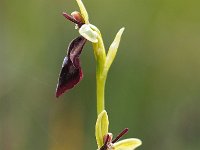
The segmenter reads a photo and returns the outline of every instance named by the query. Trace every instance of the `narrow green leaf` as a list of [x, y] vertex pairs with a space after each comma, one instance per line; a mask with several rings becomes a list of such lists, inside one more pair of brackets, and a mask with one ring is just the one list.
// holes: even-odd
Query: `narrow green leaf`
[[118, 49], [122, 34], [125, 28], [124, 27], [120, 29], [116, 35], [116, 36], [114, 40], [110, 46], [110, 47], [107, 54], [105, 65], [106, 72], [108, 71], [116, 55]]

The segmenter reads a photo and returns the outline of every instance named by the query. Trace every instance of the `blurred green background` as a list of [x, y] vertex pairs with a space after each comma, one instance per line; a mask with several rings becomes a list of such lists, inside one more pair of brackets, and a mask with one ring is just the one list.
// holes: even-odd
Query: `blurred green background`
[[[110, 121], [110, 131], [115, 135], [128, 126], [130, 132], [123, 138], [136, 137], [142, 139], [143, 145], [137, 150], [196, 150], [200, 148], [200, 21], [200, 1], [190, 0], [83, 0], [90, 15], [90, 21], [100, 29], [103, 35], [107, 49], [118, 31], [123, 25], [125, 29], [116, 59], [110, 70], [106, 86], [106, 108], [108, 112]], [[87, 43], [81, 56], [81, 61], [84, 73], [84, 77], [80, 84], [57, 100], [54, 95], [59, 71], [69, 42], [78, 35], [73, 25], [62, 16], [62, 11], [71, 12], [79, 8], [74, 0], [0, 0], [0, 7], [0, 150], [92, 150], [97, 149], [94, 134], [94, 127], [96, 120], [95, 68], [95, 63], [91, 43]]]

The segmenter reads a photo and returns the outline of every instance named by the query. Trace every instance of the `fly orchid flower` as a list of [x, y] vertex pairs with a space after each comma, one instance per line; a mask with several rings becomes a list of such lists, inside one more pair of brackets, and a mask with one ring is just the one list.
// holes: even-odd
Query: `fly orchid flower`
[[98, 147], [98, 150], [133, 150], [142, 144], [141, 140], [135, 138], [131, 138], [119, 141], [118, 140], [124, 135], [128, 132], [128, 128], [126, 128], [118, 135], [117, 135], [115, 139], [112, 139], [112, 133], [108, 133], [108, 130], [109, 122], [107, 113], [104, 109], [98, 116], [96, 124], [96, 139]]
[[98, 33], [91, 28], [96, 28], [90, 24], [89, 23], [89, 18], [86, 10], [81, 0], [76, 0], [80, 8], [81, 13], [80, 13], [76, 11], [74, 12], [70, 15], [65, 12], [63, 12], [63, 16], [72, 22], [76, 24], [76, 28], [79, 28], [79, 33], [82, 35], [72, 40], [72, 41], [69, 45], [68, 49], [67, 50], [67, 55], [64, 59], [60, 73], [56, 90], [56, 97], [58, 97], [68, 90], [72, 88], [78, 83], [79, 83], [83, 76], [82, 69], [81, 69], [79, 57], [86, 42], [88, 40], [94, 43], [98, 43]]
[[[103, 82], [105, 83], [106, 78], [108, 70], [114, 59], [118, 48], [121, 36], [124, 30], [124, 28], [120, 29], [115, 38], [108, 51], [107, 56], [104, 46], [103, 40], [100, 32], [98, 28], [95, 26], [89, 23], [89, 19], [88, 14], [84, 5], [81, 0], [76, 0], [80, 9], [80, 13], [76, 11], [72, 13], [70, 15], [65, 12], [63, 12], [63, 16], [72, 22], [76, 24], [76, 29], [79, 29], [80, 36], [76, 38], [70, 43], [68, 48], [67, 51], [67, 55], [64, 59], [60, 73], [56, 90], [56, 97], [58, 97], [68, 90], [74, 87], [83, 77], [82, 69], [81, 69], [79, 57], [85, 44], [87, 40], [93, 43], [94, 54], [97, 62], [97, 92], [98, 95], [103, 95], [103, 89], [99, 88], [101, 87]], [[101, 112], [103, 105], [102, 105], [100, 110], [99, 108], [99, 112]], [[102, 96], [96, 96], [100, 98]]]
[[84, 36], [79, 36], [73, 40], [71, 42], [67, 50], [67, 55], [64, 59], [60, 73], [56, 90], [56, 97], [58, 97], [68, 90], [72, 88], [78, 83], [79, 83], [83, 76], [82, 69], [81, 69], [79, 57], [85, 44], [87, 40], [94, 42], [98, 42], [97, 38], [98, 34], [94, 31], [87, 25], [85, 24], [89, 24], [88, 16], [84, 6], [83, 5], [82, 1], [78, 0], [77, 0], [79, 7], [80, 5], [81, 12], [82, 13], [80, 13], [76, 11], [74, 12], [70, 15], [65, 12], [63, 12], [63, 16], [72, 22], [76, 24], [76, 28], [79, 28], [79, 32]]

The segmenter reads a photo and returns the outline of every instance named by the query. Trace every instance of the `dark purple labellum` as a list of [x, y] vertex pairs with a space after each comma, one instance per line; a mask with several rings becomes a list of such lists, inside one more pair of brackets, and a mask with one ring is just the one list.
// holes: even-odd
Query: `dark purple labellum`
[[82, 70], [80, 64], [79, 55], [80, 55], [84, 45], [86, 43], [86, 39], [84, 37], [80, 36], [79, 36], [70, 43], [68, 49], [68, 53], [67, 55], [64, 59], [59, 77], [57, 86], [56, 91], [56, 97], [58, 97], [68, 90], [72, 88], [82, 79], [83, 75]]
[[80, 67], [79, 60], [79, 56], [81, 53], [84, 45], [87, 40], [83, 37], [81, 36], [79, 36], [79, 37], [75, 39], [71, 42], [69, 47], [68, 48], [68, 56], [72, 62], [73, 64], [76, 68]]
[[83, 76], [81, 68], [78, 68], [74, 67], [74, 66], [70, 60], [66, 57], [65, 56], [63, 63], [59, 78], [59, 80], [57, 86], [56, 93], [56, 97], [58, 97], [68, 90], [69, 89], [73, 88], [82, 78]]

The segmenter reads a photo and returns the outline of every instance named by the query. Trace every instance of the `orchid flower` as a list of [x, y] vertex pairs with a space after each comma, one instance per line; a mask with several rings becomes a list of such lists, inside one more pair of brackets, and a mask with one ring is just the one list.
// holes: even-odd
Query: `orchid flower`
[[108, 130], [109, 122], [107, 113], [104, 109], [98, 116], [96, 124], [96, 132], [95, 130], [96, 135], [96, 139], [98, 147], [98, 150], [133, 150], [142, 144], [141, 140], [140, 140], [136, 138], [132, 138], [126, 139], [119, 141], [118, 141], [122, 136], [128, 132], [128, 128], [126, 128], [118, 135], [117, 135], [115, 139], [112, 139], [112, 133], [108, 133]]
[[86, 42], [88, 40], [92, 42], [98, 42], [97, 38], [98, 34], [94, 31], [87, 25], [89, 22], [87, 13], [84, 6], [83, 5], [82, 1], [78, 0], [77, 1], [81, 9], [81, 13], [80, 13], [76, 11], [71, 13], [71, 15], [70, 15], [65, 12], [63, 12], [63, 16], [72, 22], [76, 24], [76, 28], [79, 28], [79, 31], [82, 36], [79, 36], [73, 40], [72, 41], [69, 45], [68, 49], [67, 50], [67, 55], [64, 59], [60, 73], [56, 90], [56, 97], [58, 97], [68, 90], [74, 87], [83, 77], [82, 69], [81, 69], [79, 57]]
[[66, 56], [64, 59], [59, 76], [59, 77], [56, 90], [56, 97], [58, 97], [64, 93], [65, 92], [72, 88], [82, 80], [83, 76], [83, 72], [81, 68], [80, 61], [79, 57], [85, 44], [87, 40], [93, 43], [94, 52], [98, 67], [99, 73], [106, 75], [111, 64], [114, 59], [118, 46], [119, 46], [120, 38], [123, 32], [124, 28], [121, 29], [118, 33], [115, 39], [111, 45], [107, 55], [107, 57], [106, 58], [106, 53], [103, 42], [101, 34], [98, 28], [95, 26], [89, 23], [89, 19], [88, 14], [81, 0], [76, 0], [80, 9], [80, 13], [76, 11], [72, 12], [71, 15], [70, 15], [65, 12], [63, 12], [63, 16], [70, 21], [74, 23], [75, 23], [76, 29], [79, 29], [80, 36], [79, 36], [73, 40], [71, 42], [68, 47]]

